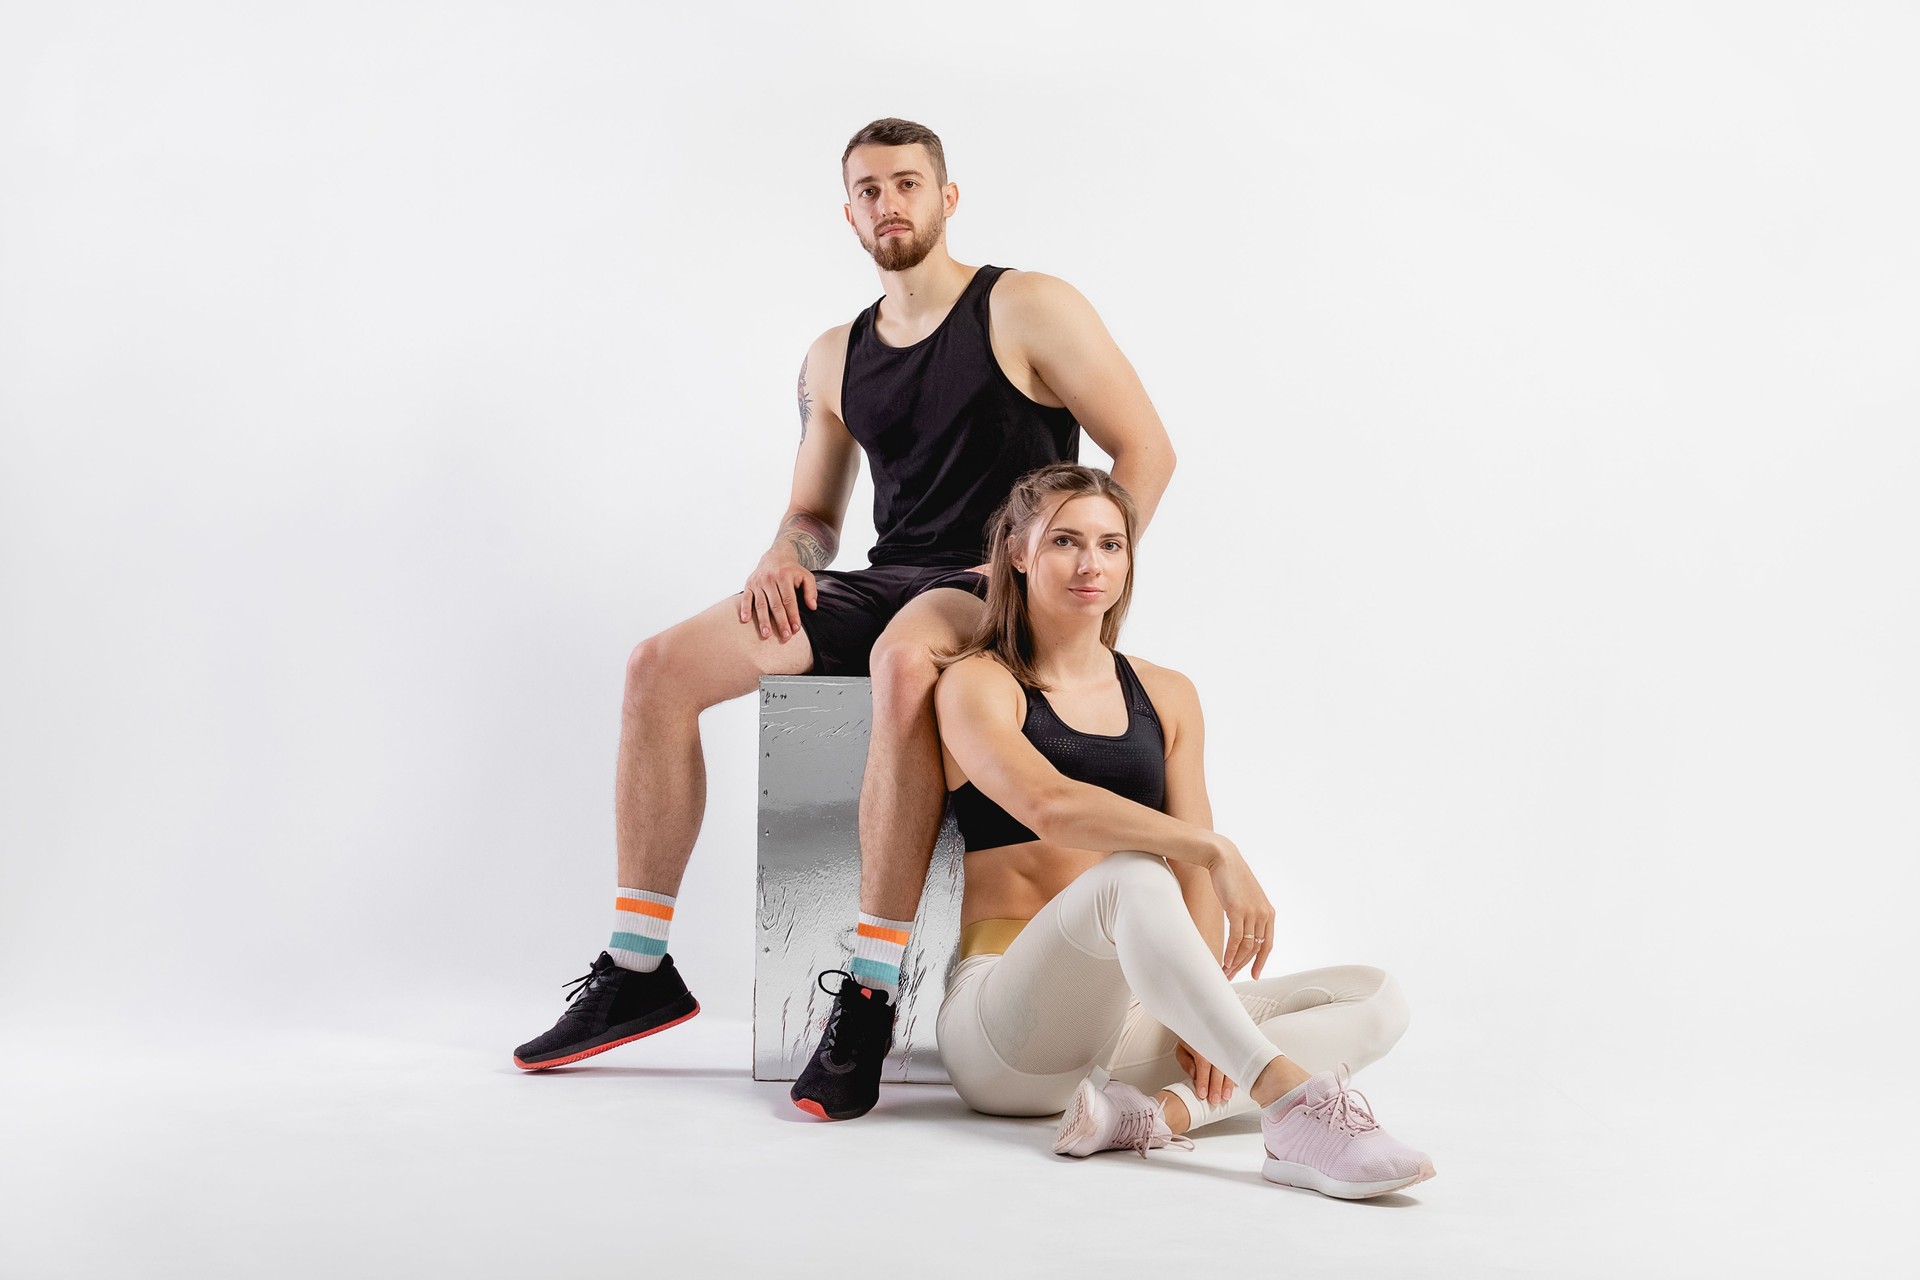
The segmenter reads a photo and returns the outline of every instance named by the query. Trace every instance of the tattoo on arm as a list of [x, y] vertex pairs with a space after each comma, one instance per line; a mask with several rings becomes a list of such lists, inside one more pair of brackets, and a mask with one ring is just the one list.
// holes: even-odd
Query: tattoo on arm
[[799, 374], [797, 387], [798, 409], [801, 427], [801, 442], [805, 441], [811, 410], [811, 399], [806, 380], [807, 358], [803, 356], [803, 363]]
[[824, 522], [806, 513], [795, 513], [782, 525], [781, 538], [792, 545], [802, 566], [811, 572], [828, 567], [837, 551], [838, 536], [836, 532]]

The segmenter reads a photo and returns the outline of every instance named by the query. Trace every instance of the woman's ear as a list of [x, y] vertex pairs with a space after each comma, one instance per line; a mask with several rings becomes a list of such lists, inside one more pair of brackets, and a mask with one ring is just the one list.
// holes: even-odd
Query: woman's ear
[[[1015, 573], [1024, 576], [1028, 569], [1029, 549], [1026, 545], [1009, 545], [1008, 560]], [[1012, 544], [1014, 540], [1009, 538], [1007, 543]]]

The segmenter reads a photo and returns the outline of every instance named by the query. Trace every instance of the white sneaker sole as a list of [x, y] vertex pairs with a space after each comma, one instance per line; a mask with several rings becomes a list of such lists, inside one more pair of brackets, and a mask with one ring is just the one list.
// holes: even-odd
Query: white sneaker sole
[[1423, 1163], [1415, 1173], [1409, 1176], [1373, 1182], [1348, 1182], [1335, 1179], [1307, 1165], [1281, 1160], [1268, 1156], [1264, 1161], [1262, 1175], [1265, 1180], [1281, 1185], [1312, 1190], [1331, 1197], [1347, 1199], [1363, 1199], [1385, 1194], [1417, 1184], [1435, 1176], [1435, 1171], [1431, 1163]]

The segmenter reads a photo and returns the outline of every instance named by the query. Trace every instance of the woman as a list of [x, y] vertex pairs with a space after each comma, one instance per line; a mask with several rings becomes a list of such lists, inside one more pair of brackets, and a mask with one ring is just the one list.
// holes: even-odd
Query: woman
[[[1058, 463], [1021, 480], [992, 523], [987, 614], [974, 640], [946, 658], [935, 698], [949, 789], [967, 850], [959, 959], [938, 1018], [938, 1044], [956, 1088], [971, 1108], [994, 1115], [1064, 1114], [1054, 1150], [1079, 1157], [1104, 1149], [1162, 1147], [1219, 1118], [1261, 1108], [1266, 1179], [1349, 1199], [1381, 1195], [1433, 1176], [1429, 1160], [1385, 1134], [1344, 1075], [1385, 1054], [1405, 1028], [1406, 1006], [1391, 978], [1376, 969], [1350, 966], [1259, 980], [1274, 943], [1274, 910], [1233, 842], [1213, 832], [1203, 770], [1201, 713], [1193, 685], [1182, 676], [1112, 649], [1132, 592], [1133, 500], [1104, 471]], [[1229, 984], [1250, 961], [1255, 981]]]

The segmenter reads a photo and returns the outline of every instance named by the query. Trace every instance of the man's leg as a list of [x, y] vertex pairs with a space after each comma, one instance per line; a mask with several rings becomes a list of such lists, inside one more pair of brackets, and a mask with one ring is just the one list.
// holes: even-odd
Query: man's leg
[[515, 1050], [516, 1063], [526, 1069], [542, 1069], [576, 1061], [683, 1021], [699, 1009], [664, 951], [674, 899], [701, 824], [705, 801], [705, 772], [697, 719], [703, 709], [752, 691], [761, 675], [805, 673], [812, 664], [812, 647], [804, 632], [783, 644], [738, 621], [737, 601], [731, 598], [638, 645], [628, 659], [615, 787], [618, 887], [611, 943], [554, 1029]]
[[873, 916], [911, 922], [916, 913], [945, 808], [946, 795], [933, 702], [933, 688], [939, 673], [932, 654], [957, 646], [975, 628], [985, 604], [967, 591], [943, 589], [926, 593], [908, 604], [876, 641], [871, 658], [873, 708], [870, 743], [860, 798], [859, 831], [861, 858], [860, 911]]
[[615, 787], [617, 869], [620, 884], [676, 894], [700, 828], [705, 806], [706, 777], [697, 721], [702, 710], [753, 691], [762, 675], [802, 675], [812, 667], [812, 648], [804, 632], [783, 644], [738, 621], [736, 601], [731, 598], [641, 643], [631, 653], [627, 666]]
[[938, 675], [932, 653], [958, 645], [979, 620], [984, 603], [967, 590], [943, 588], [929, 591], [908, 603], [880, 635], [871, 652], [872, 715], [867, 762], [861, 790], [859, 824], [861, 867], [860, 915], [851, 970], [858, 982], [845, 983], [831, 1022], [833, 1043], [822, 1043], [791, 1092], [796, 1104], [821, 1118], [842, 1119], [864, 1114], [876, 1101], [880, 1061], [887, 1051], [899, 986], [899, 965], [922, 891], [944, 811], [945, 791], [931, 694]]

